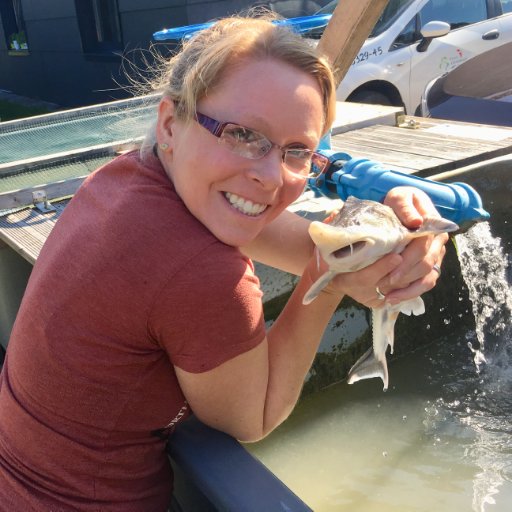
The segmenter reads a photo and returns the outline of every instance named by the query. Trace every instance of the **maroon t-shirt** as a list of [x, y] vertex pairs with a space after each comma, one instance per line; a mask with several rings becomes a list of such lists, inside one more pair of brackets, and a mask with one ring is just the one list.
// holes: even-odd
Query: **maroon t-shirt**
[[143, 165], [136, 151], [117, 158], [89, 177], [66, 208], [47, 241], [34, 268], [11, 337], [0, 383], [0, 511], [93, 511], [152, 512], [165, 511], [172, 493], [172, 476], [164, 445], [175, 424], [190, 413], [178, 384], [173, 365], [190, 372], [205, 372], [258, 345], [265, 335], [259, 284], [250, 261], [237, 249], [221, 243], [185, 208], [156, 157], [149, 156]]

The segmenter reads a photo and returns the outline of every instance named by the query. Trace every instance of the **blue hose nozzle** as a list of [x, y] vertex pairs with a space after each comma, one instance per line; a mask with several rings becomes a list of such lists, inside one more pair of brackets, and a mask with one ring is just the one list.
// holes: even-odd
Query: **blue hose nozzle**
[[422, 190], [429, 196], [439, 212], [441, 216], [458, 224], [462, 231], [466, 231], [475, 223], [489, 219], [490, 215], [483, 208], [480, 196], [472, 187], [465, 183], [443, 183], [385, 168], [382, 164], [363, 158], [351, 158], [349, 154], [327, 150], [320, 150], [321, 153], [328, 157], [331, 163], [325, 172], [316, 177], [310, 178], [309, 183], [310, 187], [330, 197], [338, 197], [344, 200], [352, 195], [362, 199], [367, 199], [382, 202], [388, 191], [397, 186], [411, 186]]

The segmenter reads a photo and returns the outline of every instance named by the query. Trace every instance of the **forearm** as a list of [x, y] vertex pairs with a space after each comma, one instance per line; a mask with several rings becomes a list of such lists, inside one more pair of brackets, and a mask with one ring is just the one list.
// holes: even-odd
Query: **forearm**
[[308, 232], [310, 221], [286, 210], [280, 216], [267, 226], [251, 244], [242, 248], [243, 252], [253, 260], [299, 276], [302, 274], [314, 250], [314, 246]]
[[263, 435], [267, 435], [290, 414], [298, 399], [306, 376], [313, 362], [321, 339], [327, 325], [343, 296], [323, 292], [310, 304], [306, 306], [302, 305], [302, 300], [312, 283], [307, 272], [299, 282], [282, 312], [267, 333], [269, 366], [268, 383], [264, 412]]

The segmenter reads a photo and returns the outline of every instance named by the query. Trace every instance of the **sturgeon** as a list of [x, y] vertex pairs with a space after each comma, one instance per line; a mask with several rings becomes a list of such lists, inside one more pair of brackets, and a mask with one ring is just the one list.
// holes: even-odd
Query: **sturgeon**
[[[345, 202], [341, 208], [328, 223], [315, 221], [310, 224], [309, 233], [316, 246], [317, 250], [330, 268], [311, 287], [303, 298], [303, 304], [307, 305], [312, 302], [337, 274], [356, 271], [366, 267], [388, 253], [400, 253], [412, 239], [432, 234], [457, 231], [458, 225], [446, 219], [434, 217], [426, 218], [418, 230], [410, 230], [403, 226], [391, 208], [375, 201], [361, 200], [351, 196]], [[394, 325], [400, 312], [409, 315], [422, 315], [426, 309], [420, 296], [394, 305], [384, 302], [382, 308], [372, 309], [372, 321], [373, 343], [366, 353], [357, 360], [348, 373], [348, 383], [351, 384], [359, 380], [380, 376], [383, 382], [384, 392], [388, 387], [388, 373], [386, 355], [388, 345], [393, 353], [394, 337]]]

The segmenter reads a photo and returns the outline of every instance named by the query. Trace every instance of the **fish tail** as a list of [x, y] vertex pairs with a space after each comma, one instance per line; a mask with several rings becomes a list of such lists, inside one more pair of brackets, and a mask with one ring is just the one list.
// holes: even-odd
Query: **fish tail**
[[356, 361], [356, 362], [349, 371], [347, 381], [349, 385], [360, 380], [376, 377], [380, 377], [383, 382], [383, 390], [386, 391], [388, 387], [388, 369], [385, 354], [383, 358], [377, 358], [372, 346]]

